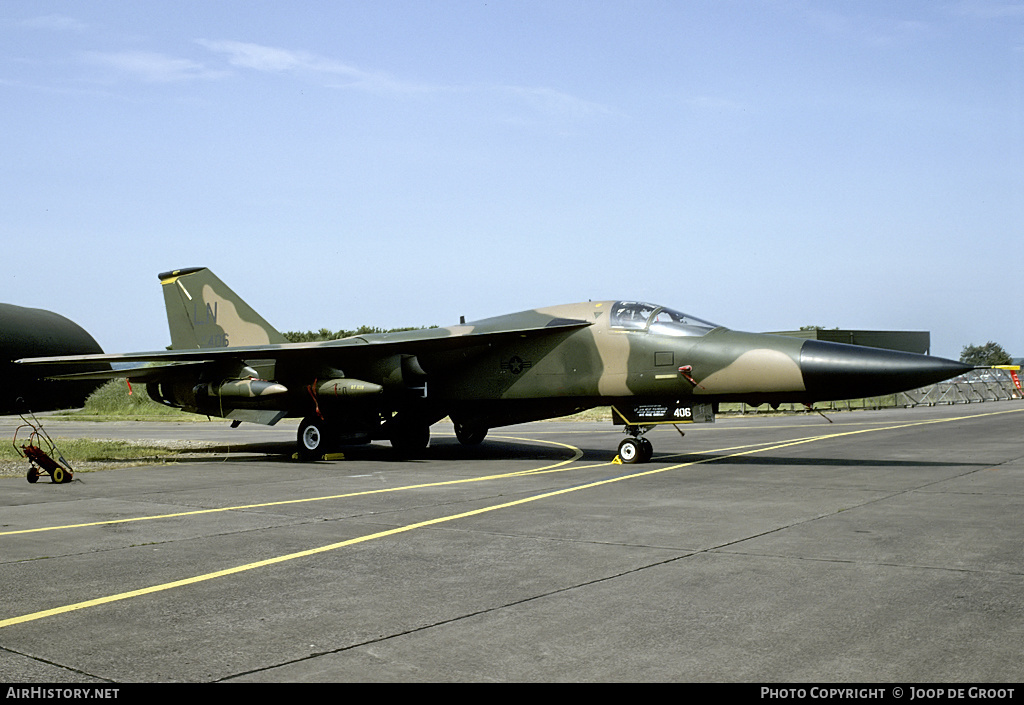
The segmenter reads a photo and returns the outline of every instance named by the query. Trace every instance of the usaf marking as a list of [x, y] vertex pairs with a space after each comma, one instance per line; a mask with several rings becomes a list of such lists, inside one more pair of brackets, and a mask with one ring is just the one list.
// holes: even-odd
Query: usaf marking
[[501, 370], [504, 372], [510, 372], [516, 375], [532, 367], [532, 362], [523, 360], [517, 356], [513, 356], [508, 362], [501, 362]]

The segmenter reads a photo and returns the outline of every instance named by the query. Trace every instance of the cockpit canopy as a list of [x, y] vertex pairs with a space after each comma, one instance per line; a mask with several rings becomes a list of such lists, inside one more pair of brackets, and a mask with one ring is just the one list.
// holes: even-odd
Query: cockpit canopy
[[656, 334], [681, 337], [686, 336], [702, 336], [718, 326], [713, 323], [667, 308], [642, 302], [626, 301], [618, 301], [613, 305], [610, 323], [611, 327], [616, 328], [647, 331]]

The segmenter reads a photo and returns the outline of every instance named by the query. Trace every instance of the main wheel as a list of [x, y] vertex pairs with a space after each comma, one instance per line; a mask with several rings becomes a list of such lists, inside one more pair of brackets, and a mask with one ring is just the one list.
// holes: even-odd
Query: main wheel
[[326, 422], [318, 417], [306, 417], [301, 423], [298, 430], [297, 446], [299, 459], [303, 461], [313, 461], [321, 459], [326, 453], [330, 437], [329, 428]]
[[653, 455], [653, 445], [647, 438], [637, 438], [641, 446], [641, 462], [645, 463], [650, 461]]
[[400, 453], [406, 455], [419, 453], [429, 445], [430, 429], [428, 424], [412, 420], [403, 421], [396, 419], [391, 427], [389, 439], [393, 448]]
[[641, 462], [643, 455], [641, 447], [640, 439], [630, 437], [623, 440], [619, 445], [618, 450], [618, 454], [623, 463], [630, 464]]
[[488, 431], [488, 427], [479, 426], [469, 423], [464, 423], [453, 420], [455, 434], [457, 439], [462, 445], [471, 446], [480, 444], [486, 436]]

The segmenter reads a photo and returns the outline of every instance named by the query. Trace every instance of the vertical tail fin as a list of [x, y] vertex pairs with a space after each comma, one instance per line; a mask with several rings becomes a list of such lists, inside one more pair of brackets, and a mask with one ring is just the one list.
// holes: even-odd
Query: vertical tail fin
[[285, 343], [286, 339], [207, 268], [190, 268], [166, 272], [159, 275], [162, 286], [171, 338], [171, 349], [183, 349], [229, 347]]

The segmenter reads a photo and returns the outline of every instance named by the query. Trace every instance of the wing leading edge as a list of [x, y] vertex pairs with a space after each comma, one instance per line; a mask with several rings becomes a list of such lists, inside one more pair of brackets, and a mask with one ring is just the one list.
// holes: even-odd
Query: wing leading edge
[[391, 334], [379, 334], [360, 336], [333, 341], [171, 350], [120, 354], [99, 354], [27, 358], [15, 362], [24, 365], [62, 365], [73, 366], [98, 363], [129, 364], [164, 363], [156, 366], [83, 373], [51, 375], [54, 379], [110, 379], [123, 378], [142, 382], [157, 381], [167, 373], [179, 374], [197, 366], [218, 362], [260, 360], [279, 362], [296, 362], [305, 357], [322, 362], [331, 361], [343, 364], [352, 359], [367, 359], [399, 354], [419, 355], [455, 351], [496, 344], [515, 338], [533, 338], [578, 330], [593, 325], [588, 321], [554, 318], [542, 326], [500, 329], [477, 332], [472, 324], [436, 329], [428, 329]]

